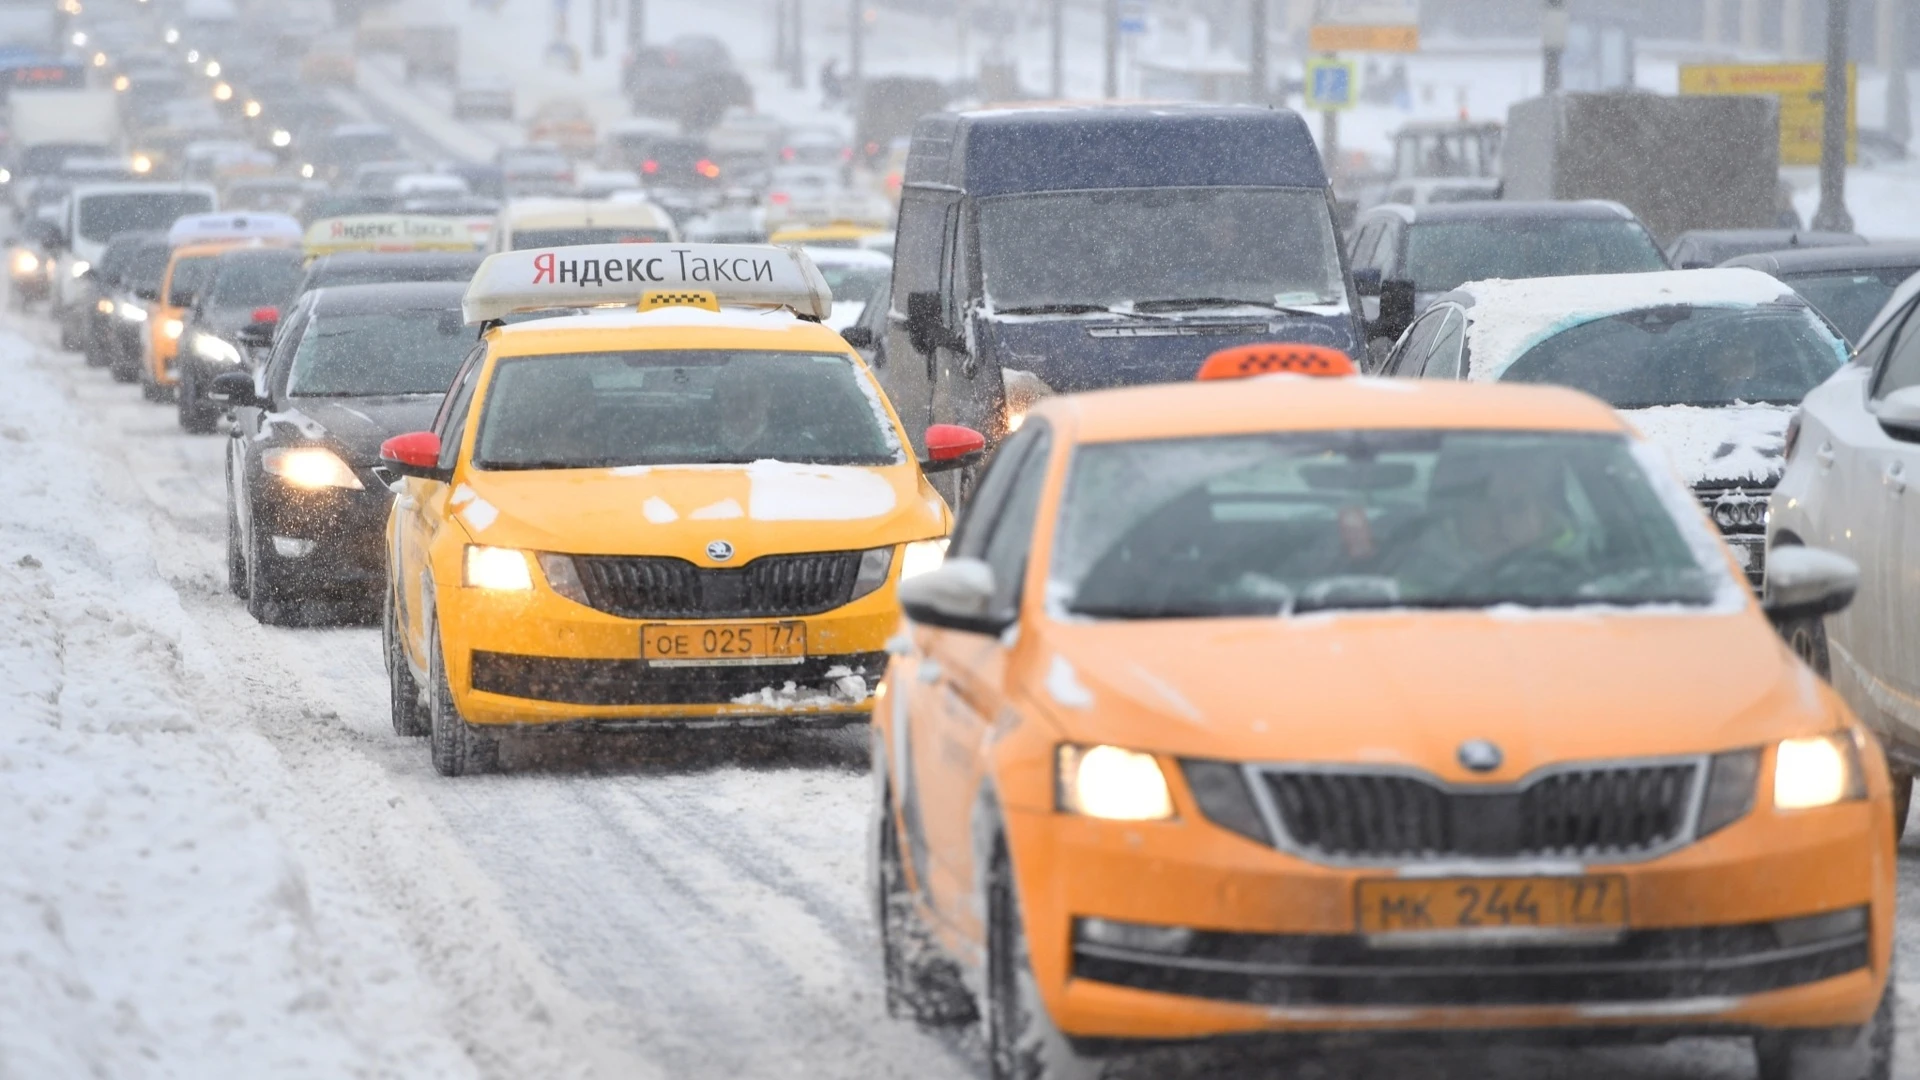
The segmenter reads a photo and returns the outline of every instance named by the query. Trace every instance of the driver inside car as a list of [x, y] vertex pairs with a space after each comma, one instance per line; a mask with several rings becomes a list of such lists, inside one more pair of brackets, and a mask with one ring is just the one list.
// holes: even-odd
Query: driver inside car
[[1423, 530], [1408, 547], [1397, 568], [1407, 592], [1412, 595], [1469, 592], [1478, 577], [1497, 578], [1511, 568], [1540, 559], [1561, 561], [1580, 558], [1582, 545], [1566, 503], [1563, 467], [1555, 460], [1522, 463], [1481, 461], [1470, 466], [1449, 485], [1440, 479], [1448, 470], [1446, 461], [1438, 464], [1433, 501], [1438, 504], [1431, 526]]

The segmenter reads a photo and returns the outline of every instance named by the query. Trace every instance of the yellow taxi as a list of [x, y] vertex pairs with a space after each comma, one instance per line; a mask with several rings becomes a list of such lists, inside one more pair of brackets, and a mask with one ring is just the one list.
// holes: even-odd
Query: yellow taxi
[[864, 240], [885, 234], [888, 229], [875, 225], [847, 222], [838, 222], [824, 225], [798, 225], [782, 227], [770, 235], [769, 242], [778, 245], [799, 245], [820, 248], [859, 248]]
[[[647, 729], [668, 724], [864, 723], [898, 618], [897, 582], [937, 559], [951, 515], [922, 472], [976, 461], [984, 442], [978, 433], [948, 426], [928, 432], [929, 460], [916, 463], [905, 430], [856, 352], [819, 321], [831, 308], [829, 287], [803, 252], [765, 246], [616, 244], [495, 253], [472, 279], [463, 308], [482, 333], [430, 430], [389, 439], [381, 457], [399, 477], [388, 532], [387, 650], [396, 731], [430, 737], [433, 765], [448, 776], [491, 769], [509, 732], [575, 726]], [[502, 325], [509, 317], [572, 307], [594, 309]]]
[[1840, 699], [1777, 639], [1767, 614], [1834, 611], [1850, 600], [1858, 569], [1832, 552], [1786, 548], [1763, 605], [1662, 455], [1601, 402], [1565, 389], [1363, 380], [1340, 355], [1285, 346], [1280, 367], [1327, 373], [1106, 391], [1044, 400], [999, 448], [956, 525], [944, 565], [900, 586], [908, 622], [874, 704], [874, 886], [890, 1010], [932, 1025], [983, 1018], [994, 1078], [1092, 1076], [1104, 1055], [1173, 1042], [1201, 1057], [1228, 1040], [1279, 1065], [1304, 1043], [1389, 1037], [1661, 1040], [1683, 1034], [1753, 1038], [1767, 1078], [1881, 1080], [1889, 1076], [1895, 864], [1887, 763]]

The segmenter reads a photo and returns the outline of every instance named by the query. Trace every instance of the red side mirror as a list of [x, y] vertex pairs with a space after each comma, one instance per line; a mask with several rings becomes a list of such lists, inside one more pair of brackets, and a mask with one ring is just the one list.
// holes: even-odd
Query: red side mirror
[[965, 467], [978, 461], [984, 453], [985, 439], [981, 433], [960, 425], [937, 424], [929, 427], [925, 433], [926, 459], [921, 462], [922, 470], [928, 472], [944, 471]]
[[416, 432], [392, 437], [383, 443], [380, 451], [382, 460], [404, 475], [432, 478], [441, 478], [441, 473], [438, 464], [441, 451], [441, 438], [433, 432]]

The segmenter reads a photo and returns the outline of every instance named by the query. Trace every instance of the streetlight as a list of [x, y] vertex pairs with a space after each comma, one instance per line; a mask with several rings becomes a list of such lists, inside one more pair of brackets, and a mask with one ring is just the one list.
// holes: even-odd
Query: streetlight
[[1849, 3], [1845, 0], [1827, 0], [1827, 50], [1824, 75], [1822, 148], [1820, 170], [1820, 202], [1812, 223], [1813, 230], [1851, 232], [1855, 225], [1844, 204], [1847, 139], [1847, 118], [1849, 111], [1847, 69]]

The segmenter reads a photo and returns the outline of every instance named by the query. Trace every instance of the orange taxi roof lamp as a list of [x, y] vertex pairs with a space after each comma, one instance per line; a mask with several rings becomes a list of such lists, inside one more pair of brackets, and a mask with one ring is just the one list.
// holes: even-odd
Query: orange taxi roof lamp
[[1354, 364], [1344, 352], [1329, 347], [1294, 343], [1269, 343], [1240, 346], [1213, 353], [1203, 364], [1195, 378], [1205, 381], [1251, 377], [1274, 374], [1292, 374], [1319, 377], [1351, 376], [1357, 374]]

